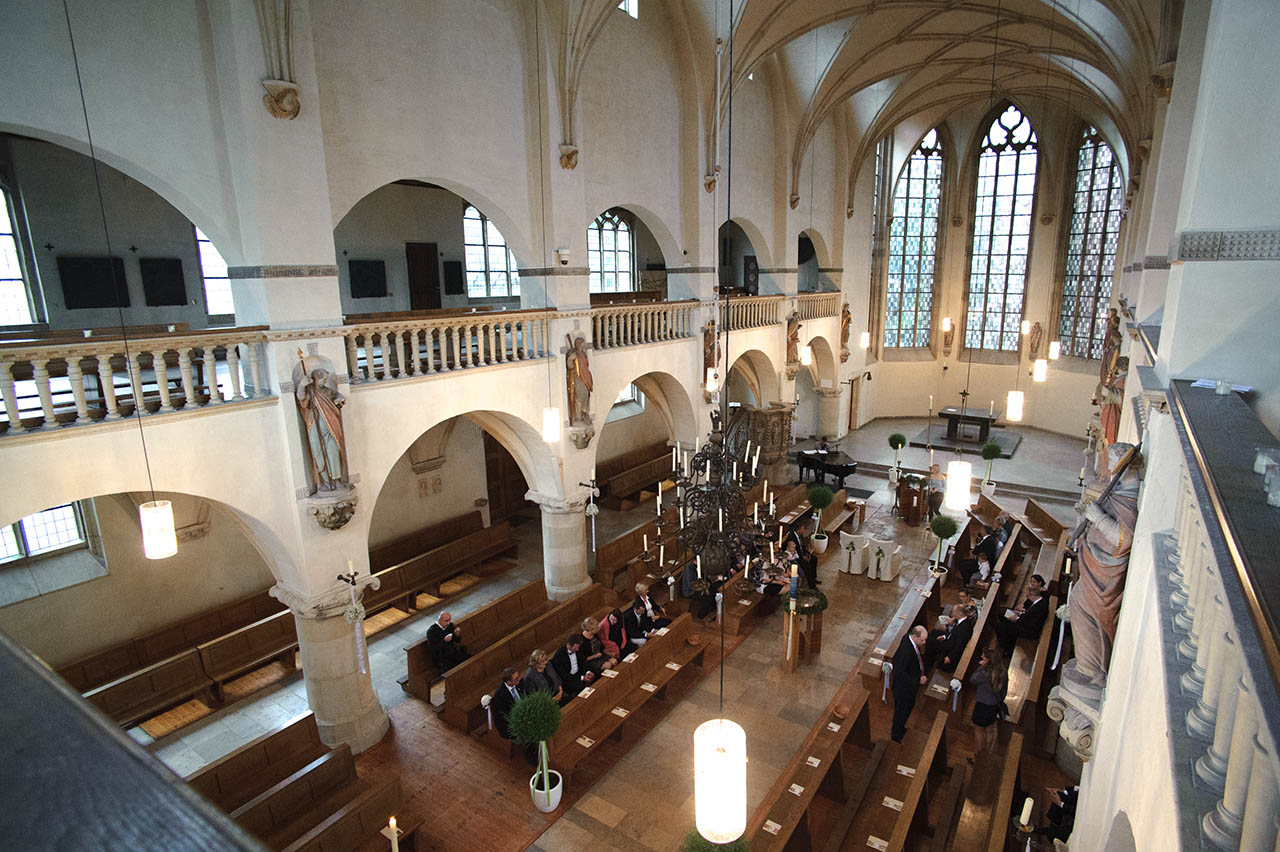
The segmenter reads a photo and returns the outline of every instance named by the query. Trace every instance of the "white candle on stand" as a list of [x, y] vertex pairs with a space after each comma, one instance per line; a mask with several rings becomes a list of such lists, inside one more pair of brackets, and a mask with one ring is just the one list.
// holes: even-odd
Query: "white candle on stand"
[[719, 532], [723, 532], [723, 508], [718, 509], [718, 526]]
[[643, 549], [647, 554], [648, 548], [647, 533], [642, 535], [643, 541]]
[[934, 463], [934, 450], [930, 447], [929, 454], [929, 459], [930, 467], [932, 467]]
[[732, 471], [732, 475], [733, 481], [737, 482], [738, 476], [738, 464], [736, 460], [733, 463]]
[[700, 554], [696, 558], [696, 573], [698, 578], [701, 579], [702, 578], [701, 559]]
[[661, 565], [665, 565], [665, 544], [660, 544], [659, 561]]
[[753, 524], [758, 523], [758, 515], [759, 501], [755, 501], [753, 508]]
[[591, 470], [591, 481], [594, 482], [596, 478], [596, 468], [593, 466]]
[[929, 406], [930, 410], [932, 409], [933, 405], [933, 396], [931, 393], [929, 396]]
[[991, 400], [989, 408], [989, 417], [993, 416], [994, 410], [994, 400]]
[[391, 816], [389, 820], [389, 828], [391, 844], [391, 852], [398, 852], [399, 849], [397, 824], [395, 816]]
[[661, 516], [662, 494], [662, 488], [660, 482], [657, 487], [657, 498], [656, 502], [657, 510], [657, 514]]
[[775, 561], [775, 552], [773, 543], [770, 540], [770, 561], [771, 563]]
[[1031, 797], [1027, 797], [1024, 802], [1020, 817], [1020, 824], [1028, 827], [1031, 823], [1031, 814], [1033, 806], [1033, 800]]

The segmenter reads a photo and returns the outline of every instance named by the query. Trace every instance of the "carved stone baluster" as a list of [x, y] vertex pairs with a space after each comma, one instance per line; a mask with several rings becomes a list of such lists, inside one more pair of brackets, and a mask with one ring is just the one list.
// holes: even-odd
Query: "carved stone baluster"
[[[264, 373], [265, 368], [261, 364], [260, 344], [256, 342], [245, 343], [247, 364], [245, 389], [247, 398], [265, 397], [269, 395], [268, 384], [265, 380]], [[357, 359], [352, 355], [352, 370], [353, 380], [359, 380], [354, 378], [359, 369]], [[349, 338], [349, 346], [354, 346], [354, 333]]]
[[1205, 684], [1206, 670], [1213, 644], [1212, 640], [1218, 631], [1222, 618], [1221, 599], [1215, 594], [1207, 592], [1198, 619], [1198, 640], [1195, 654], [1191, 661], [1191, 668], [1181, 676], [1181, 685], [1193, 696], [1201, 696]]
[[74, 423], [79, 424], [86, 424], [92, 421], [88, 414], [81, 360], [78, 355], [71, 355], [66, 359], [68, 376], [73, 394], [77, 414]]
[[626, 321], [627, 325], [627, 345], [634, 345], [638, 342], [639, 324], [638, 309], [633, 308], [627, 311]]
[[141, 366], [140, 361], [142, 352], [138, 352], [127, 355], [126, 366], [128, 371], [134, 407], [134, 414], [138, 416], [150, 413], [146, 407], [142, 381]]
[[247, 398], [243, 390], [239, 357], [239, 343], [230, 343], [225, 346], [226, 360], [231, 388], [231, 400], [242, 400]]
[[0, 363], [0, 395], [3, 399], [6, 417], [8, 422], [8, 434], [15, 434], [27, 431], [21, 421], [20, 410], [14, 387], [11, 362], [5, 361]]
[[384, 365], [387, 378], [393, 378], [398, 374], [403, 374], [397, 343], [398, 336], [394, 330], [387, 330], [383, 335], [384, 347]]
[[[425, 357], [424, 373], [434, 373], [438, 371], [438, 363], [435, 354], [435, 344], [437, 329], [431, 326], [427, 326], [423, 332], [423, 346]], [[441, 338], [441, 353], [443, 356], [443, 338]]]
[[[1214, 630], [1201, 642], [1202, 649], [1207, 649], [1203, 665], [1204, 674], [1200, 685], [1197, 704], [1186, 713], [1187, 730], [1192, 736], [1205, 742], [1212, 742], [1223, 676], [1224, 662], [1227, 646], [1224, 641], [1226, 616], [1221, 598], [1215, 594], [1212, 606], [1216, 614]], [[1185, 686], [1191, 673], [1187, 672], [1182, 679]]]
[[358, 352], [355, 332], [350, 332], [344, 336], [348, 365], [348, 373], [350, 383], [355, 384], [359, 383], [363, 380], [361, 379], [358, 358]]
[[[184, 347], [178, 350], [180, 373], [184, 397], [184, 410], [190, 410], [199, 406], [194, 389], [194, 379], [191, 360], [191, 349]], [[109, 404], [109, 413], [114, 407], [114, 394], [112, 394]], [[111, 382], [104, 382], [104, 387]], [[110, 419], [110, 412], [107, 418]]]
[[1175, 616], [1173, 621], [1174, 629], [1183, 632], [1190, 636], [1194, 630], [1195, 611], [1203, 583], [1204, 572], [1201, 570], [1200, 549], [1188, 543], [1183, 550], [1184, 555], [1182, 559], [1188, 586], [1187, 602]]
[[1275, 822], [1277, 800], [1280, 796], [1277, 787], [1275, 756], [1259, 738], [1255, 737], [1255, 753], [1253, 758], [1251, 775], [1248, 783], [1240, 846], [1240, 850], [1267, 849], [1275, 842]]
[[57, 425], [51, 394], [50, 379], [46, 359], [42, 357], [32, 358], [33, 375], [44, 416], [42, 428], [51, 428]]
[[1225, 849], [1239, 849], [1243, 819], [1254, 755], [1257, 729], [1255, 696], [1244, 678], [1238, 680], [1238, 696], [1223, 793], [1215, 809], [1202, 819], [1202, 830], [1212, 845]]
[[206, 372], [206, 380], [208, 388], [210, 405], [221, 405], [224, 400], [217, 376], [216, 345], [211, 344], [204, 347], [204, 368]]
[[507, 360], [507, 322], [505, 319], [497, 323], [497, 341], [498, 345], [497, 352], [497, 359], [499, 363], [505, 363]]
[[1225, 788], [1226, 773], [1239, 694], [1238, 686], [1242, 660], [1236, 640], [1230, 632], [1225, 631], [1220, 641], [1223, 649], [1222, 671], [1218, 694], [1216, 713], [1211, 744], [1195, 764], [1196, 775], [1211, 791], [1221, 794]]
[[458, 327], [450, 324], [447, 328], [448, 339], [450, 346], [450, 353], [444, 353], [444, 339], [445, 329], [442, 329], [442, 341], [441, 352], [442, 360], [449, 370], [455, 370], [459, 369], [460, 363], [460, 357], [458, 343]]
[[[168, 412], [174, 410], [171, 400], [170, 389], [168, 385], [165, 361], [165, 350], [156, 350], [152, 352], [153, 370], [161, 402], [158, 412]], [[228, 348], [228, 360], [230, 364], [232, 349]]]
[[420, 329], [411, 329], [402, 333], [403, 347], [405, 354], [405, 367], [408, 375], [414, 376], [419, 374], [421, 359], [419, 341]]
[[106, 411], [104, 420], [118, 420], [123, 416], [119, 413], [114, 381], [114, 368], [111, 362], [113, 355], [109, 352], [104, 352], [97, 355], [99, 379]]

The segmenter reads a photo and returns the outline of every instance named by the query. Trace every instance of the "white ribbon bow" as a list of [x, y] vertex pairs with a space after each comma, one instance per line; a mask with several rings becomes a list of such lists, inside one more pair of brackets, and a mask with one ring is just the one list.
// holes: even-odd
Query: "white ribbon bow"
[[481, 706], [486, 710], [488, 729], [493, 730], [493, 722], [492, 711], [490, 706], [491, 702], [491, 696], [487, 695], [483, 695], [480, 701]]
[[949, 685], [953, 693], [953, 712], [957, 712], [958, 703], [958, 699], [962, 686], [962, 682], [958, 679], [952, 678]]
[[893, 664], [888, 661], [884, 661], [881, 666], [884, 676], [884, 683], [882, 693], [882, 702], [887, 702], [887, 692], [889, 687], [890, 675], [893, 669]]

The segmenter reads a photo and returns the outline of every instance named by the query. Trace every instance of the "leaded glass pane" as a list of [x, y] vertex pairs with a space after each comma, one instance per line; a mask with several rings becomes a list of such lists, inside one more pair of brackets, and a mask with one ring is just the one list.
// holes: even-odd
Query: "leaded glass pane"
[[938, 247], [937, 234], [943, 171], [942, 151], [936, 129], [927, 134], [913, 153], [896, 185], [892, 205], [894, 216], [890, 224], [887, 252], [888, 269], [884, 345], [888, 347], [929, 346], [935, 259]]

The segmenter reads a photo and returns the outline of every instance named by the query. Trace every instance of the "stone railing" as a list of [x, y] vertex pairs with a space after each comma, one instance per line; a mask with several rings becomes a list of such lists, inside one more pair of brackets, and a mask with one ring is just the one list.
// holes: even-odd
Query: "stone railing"
[[780, 295], [741, 297], [731, 297], [728, 303], [728, 326], [730, 330], [738, 330], [775, 325], [780, 322], [779, 312], [785, 298]]
[[555, 312], [530, 311], [465, 314], [445, 317], [362, 323], [346, 326], [339, 332], [344, 337], [350, 378], [353, 384], [417, 376], [549, 357], [549, 324]]
[[693, 336], [699, 304], [696, 300], [683, 301], [595, 307], [591, 309], [592, 337], [595, 349], [601, 349], [646, 344]]
[[840, 312], [840, 303], [841, 293], [837, 292], [829, 293], [800, 293], [797, 298], [797, 308], [800, 320], [810, 320], [825, 317], [837, 316]]
[[0, 396], [3, 400], [8, 435], [63, 426], [117, 420], [137, 412], [150, 415], [212, 407], [271, 395], [263, 348], [266, 341], [265, 329], [254, 327], [129, 337], [59, 337], [0, 343]]

